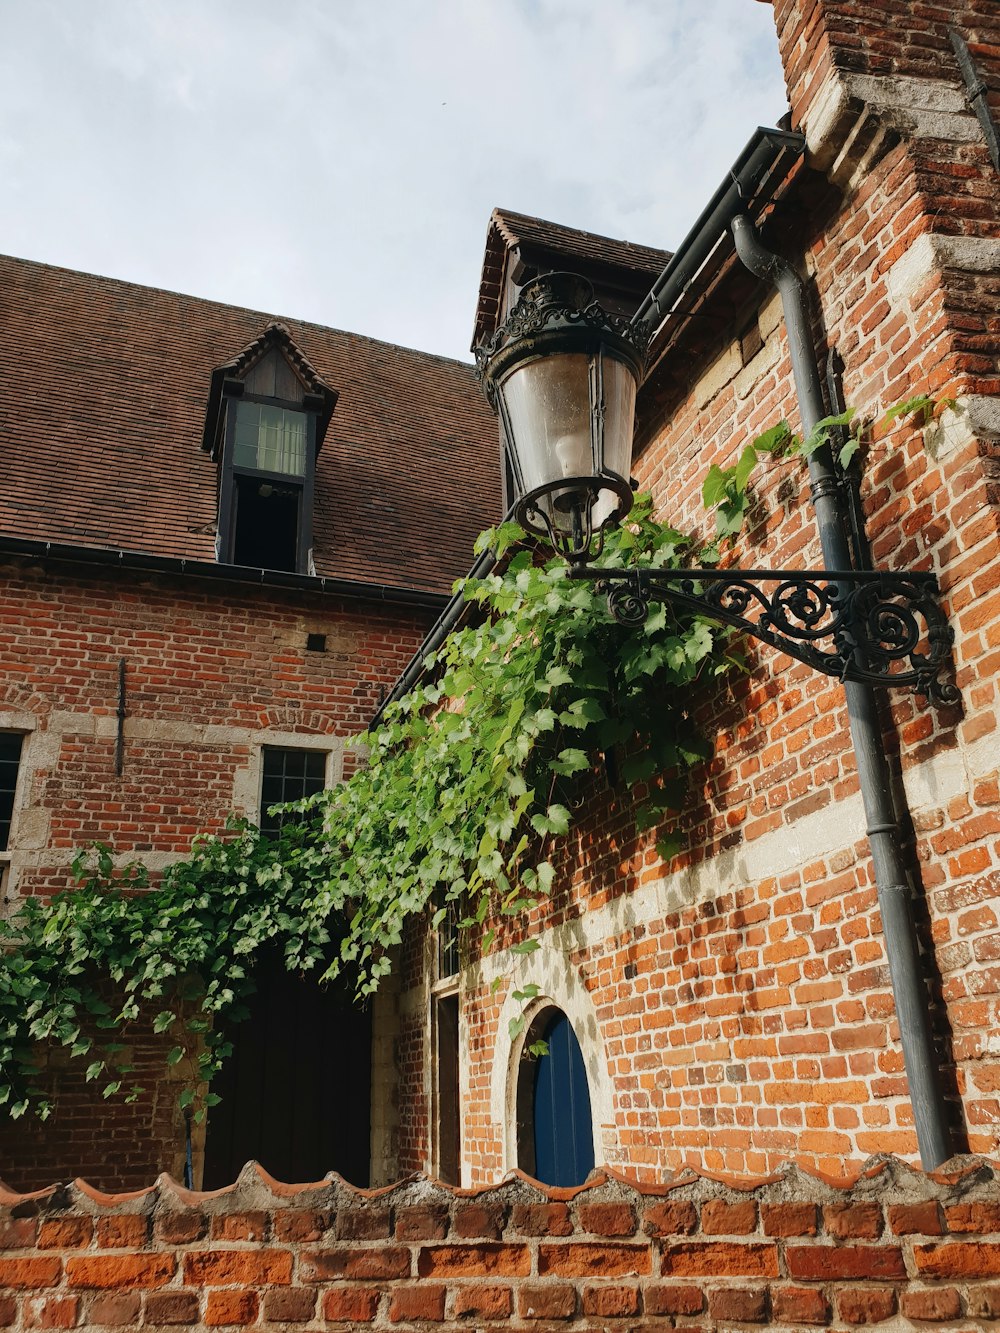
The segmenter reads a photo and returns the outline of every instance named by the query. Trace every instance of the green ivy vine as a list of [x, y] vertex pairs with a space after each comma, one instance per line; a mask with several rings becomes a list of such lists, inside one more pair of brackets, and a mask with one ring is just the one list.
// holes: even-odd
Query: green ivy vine
[[[743, 666], [739, 643], [729, 631], [698, 615], [656, 607], [643, 627], [629, 630], [615, 623], [590, 585], [570, 580], [562, 560], [542, 561], [516, 525], [506, 524], [479, 539], [497, 550], [500, 571], [462, 585], [473, 612], [431, 660], [423, 682], [387, 709], [381, 724], [363, 738], [367, 760], [346, 783], [289, 808], [280, 836], [268, 838], [248, 822], [234, 819], [223, 836], [205, 836], [152, 887], [141, 864], [116, 869], [109, 849], [94, 846], [73, 864], [78, 887], [49, 900], [31, 896], [0, 929], [0, 1102], [11, 1116], [50, 1113], [36, 1053], [55, 1044], [82, 1061], [105, 1095], [139, 1096], [129, 1058], [129, 1037], [141, 1015], [174, 1038], [166, 1062], [184, 1066], [183, 1107], [204, 1096], [198, 1114], [218, 1099], [204, 1090], [230, 1051], [226, 1027], [244, 1015], [260, 951], [278, 948], [289, 971], [347, 978], [362, 998], [378, 988], [410, 919], [428, 915], [436, 926], [451, 909], [468, 925], [479, 924], [484, 952], [495, 942], [490, 922], [519, 918], [553, 890], [553, 844], [571, 830], [577, 797], [593, 785], [602, 762], [635, 798], [637, 827], [659, 830], [658, 851], [667, 860], [680, 848], [669, 815], [684, 804], [687, 772], [711, 752], [691, 717], [702, 684]], [[802, 455], [836, 439], [843, 463], [857, 447], [860, 431], [849, 413], [827, 419], [803, 442], [783, 423], [753, 441], [732, 469], [711, 468], [704, 484], [704, 501], [715, 512], [719, 539], [732, 541], [746, 518], [751, 475], [761, 455]], [[608, 567], [708, 565], [719, 558], [719, 544], [697, 550], [690, 539], [653, 519], [650, 497], [638, 496], [627, 525], [609, 535], [602, 560]], [[895, 415], [927, 410], [929, 400], [915, 399], [892, 410]], [[537, 943], [521, 938], [512, 949], [529, 953]]]

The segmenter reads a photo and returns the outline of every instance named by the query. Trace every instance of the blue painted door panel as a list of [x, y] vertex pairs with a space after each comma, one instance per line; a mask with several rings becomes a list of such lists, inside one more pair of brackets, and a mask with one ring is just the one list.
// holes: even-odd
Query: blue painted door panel
[[565, 1015], [558, 1013], [542, 1034], [548, 1045], [548, 1053], [538, 1059], [534, 1082], [533, 1115], [536, 1178], [547, 1185], [572, 1186], [583, 1182], [594, 1166], [594, 1153], [589, 1090], [582, 1054], [571, 1025]]

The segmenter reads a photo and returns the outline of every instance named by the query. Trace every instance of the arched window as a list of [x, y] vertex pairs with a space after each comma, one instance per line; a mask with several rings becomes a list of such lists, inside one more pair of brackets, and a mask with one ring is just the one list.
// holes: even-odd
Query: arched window
[[[557, 1186], [573, 1186], [583, 1182], [595, 1166], [590, 1095], [582, 1053], [571, 1024], [563, 1012], [551, 1005], [536, 1015], [527, 1035], [518, 1073], [517, 1101], [518, 1115], [518, 1162], [522, 1169], [542, 1183]], [[547, 1045], [547, 1054], [532, 1056], [530, 1046], [541, 1041]]]

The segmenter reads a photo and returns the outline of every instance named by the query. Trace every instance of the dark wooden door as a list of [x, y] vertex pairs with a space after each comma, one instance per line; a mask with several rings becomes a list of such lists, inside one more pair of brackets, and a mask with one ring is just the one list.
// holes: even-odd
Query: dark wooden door
[[232, 1183], [247, 1160], [257, 1160], [274, 1178], [290, 1184], [318, 1180], [333, 1169], [355, 1185], [368, 1186], [370, 1165], [371, 1010], [358, 1008], [344, 988], [321, 986], [288, 973], [277, 958], [259, 964], [249, 1018], [230, 1029], [235, 1050], [212, 1085], [223, 1101], [209, 1112], [203, 1187], [212, 1190]]

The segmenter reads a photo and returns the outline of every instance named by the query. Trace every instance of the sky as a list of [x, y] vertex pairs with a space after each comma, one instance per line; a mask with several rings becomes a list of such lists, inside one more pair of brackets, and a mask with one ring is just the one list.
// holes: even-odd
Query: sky
[[0, 252], [179, 291], [343, 329], [467, 361], [488, 218], [495, 205], [614, 237], [670, 249], [682, 238], [758, 124], [774, 124], [787, 110], [770, 4], [753, 0], [0, 0]]

